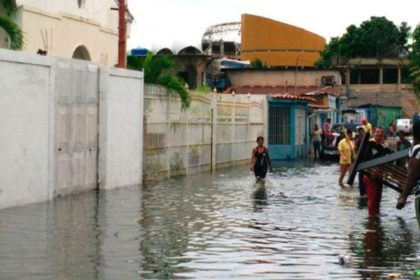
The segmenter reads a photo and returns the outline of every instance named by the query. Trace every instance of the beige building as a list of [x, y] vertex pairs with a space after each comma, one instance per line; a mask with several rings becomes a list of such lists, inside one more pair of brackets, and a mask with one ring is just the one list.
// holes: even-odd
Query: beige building
[[340, 65], [342, 72], [343, 87], [342, 92], [348, 97], [348, 106], [353, 107], [369, 104], [384, 106], [394, 106], [401, 107], [405, 117], [411, 117], [414, 113], [419, 111], [418, 103], [414, 95], [412, 85], [408, 82], [409, 70], [409, 61], [407, 58], [391, 59], [358, 58], [360, 59], [351, 59]]
[[[46, 0], [16, 0], [18, 11], [16, 17], [16, 21], [22, 29], [24, 33], [24, 44], [23, 51], [36, 54], [39, 50], [46, 51], [49, 56], [53, 56], [67, 58], [83, 59], [106, 65], [114, 65], [117, 63], [118, 51], [118, 11], [113, 8], [118, 8], [118, 1], [114, 0], [60, 0], [56, 1]], [[0, 36], [0, 47], [7, 47], [7, 36], [1, 29]], [[132, 17], [127, 12], [127, 20], [131, 23]]]

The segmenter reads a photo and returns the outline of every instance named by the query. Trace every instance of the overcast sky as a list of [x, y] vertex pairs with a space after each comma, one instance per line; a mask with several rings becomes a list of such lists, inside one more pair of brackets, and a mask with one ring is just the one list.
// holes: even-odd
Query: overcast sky
[[175, 45], [200, 45], [201, 37], [208, 26], [226, 22], [240, 21], [240, 14], [247, 13], [262, 16], [300, 27], [323, 36], [328, 41], [330, 37], [339, 36], [345, 32], [346, 27], [352, 24], [358, 25], [372, 16], [384, 16], [393, 21], [398, 26], [401, 22], [405, 21], [413, 28], [420, 23], [420, 0], [353, 0], [349, 1], [333, 0], [210, 0], [127, 0], [131, 12], [135, 18], [131, 32], [131, 37], [128, 42], [128, 48], [143, 47], [150, 49], [158, 49], [162, 47], [167, 47], [171, 48]]

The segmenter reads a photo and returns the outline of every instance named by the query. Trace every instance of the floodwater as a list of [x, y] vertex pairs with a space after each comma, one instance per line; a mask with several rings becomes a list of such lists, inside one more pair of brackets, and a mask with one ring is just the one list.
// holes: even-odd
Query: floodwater
[[[222, 170], [214, 174], [203, 174], [150, 183], [142, 187], [132, 187], [106, 192], [92, 192], [75, 196], [60, 198], [52, 202], [2, 210], [0, 214], [0, 279], [247, 279], [387, 279], [390, 273], [400, 273], [404, 279], [416, 279], [413, 273], [420, 265], [420, 231], [415, 218], [413, 203], [401, 211], [394, 209], [397, 193], [385, 188], [382, 206], [382, 215], [375, 219], [368, 219], [364, 202], [359, 200], [357, 187], [341, 189], [337, 184], [338, 169], [337, 165], [328, 165], [295, 163], [287, 165], [281, 163], [269, 177], [264, 188], [255, 186], [246, 166]], [[338, 259], [342, 253], [350, 260], [348, 264], [340, 265]]]

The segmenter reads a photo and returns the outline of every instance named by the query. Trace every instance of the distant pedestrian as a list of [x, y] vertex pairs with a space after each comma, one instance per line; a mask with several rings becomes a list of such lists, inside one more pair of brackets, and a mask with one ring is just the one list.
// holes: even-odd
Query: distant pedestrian
[[388, 129], [389, 131], [389, 135], [392, 137], [394, 137], [396, 133], [396, 126], [393, 120], [392, 120], [389, 125]]
[[416, 204], [416, 213], [419, 217], [420, 198], [419, 194], [420, 190], [419, 188], [420, 172], [420, 120], [413, 123], [413, 138], [414, 142], [412, 147], [409, 152], [408, 167], [408, 175], [406, 184], [404, 189], [398, 199], [396, 207], [397, 209], [401, 209], [405, 206], [407, 198], [412, 192], [415, 187], [417, 186], [415, 202]]
[[407, 149], [411, 147], [411, 143], [405, 137], [405, 132], [403, 131], [399, 131], [398, 134], [398, 138], [399, 138], [397, 142], [397, 151], [399, 151]]
[[334, 138], [331, 131], [331, 119], [329, 118], [327, 118], [325, 123], [324, 124], [322, 134], [323, 132], [323, 136], [324, 146], [329, 146], [332, 142]]
[[252, 151], [252, 153], [250, 163], [250, 170], [254, 172], [257, 181], [264, 179], [265, 179], [267, 171], [268, 170], [272, 171], [272, 167], [271, 162], [268, 151], [268, 148], [264, 146], [264, 139], [262, 136], [258, 136], [256, 141], [258, 145]]
[[314, 160], [319, 159], [320, 157], [321, 146], [322, 138], [322, 132], [319, 128], [318, 124], [316, 124], [315, 123], [314, 128], [311, 134], [314, 151]]
[[349, 169], [351, 165], [354, 158], [354, 144], [352, 135], [353, 133], [351, 129], [347, 129], [345, 132], [344, 138], [340, 141], [338, 145], [338, 149], [340, 157], [339, 161], [340, 167], [339, 185], [344, 187], [343, 180], [346, 173]]
[[367, 134], [368, 132], [371, 138], [374, 135], [372, 134], [373, 132], [372, 126], [364, 117], [361, 121], [364, 126], [365, 131]]
[[[355, 141], [355, 154], [357, 155], [361, 146], [363, 142], [363, 140], [366, 134], [364, 128], [362, 127], [358, 127], [358, 130], [357, 128], [358, 133], [357, 137]], [[362, 172], [358, 172], [359, 191], [360, 197], [365, 196], [366, 193], [364, 184], [363, 183], [363, 174]]]

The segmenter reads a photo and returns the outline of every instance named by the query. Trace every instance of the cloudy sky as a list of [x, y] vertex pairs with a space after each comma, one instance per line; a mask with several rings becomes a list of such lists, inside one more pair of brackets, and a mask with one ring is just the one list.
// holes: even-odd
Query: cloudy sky
[[179, 45], [194, 45], [199, 46], [202, 36], [208, 26], [225, 22], [240, 21], [240, 14], [247, 13], [262, 16], [297, 26], [321, 35], [327, 39], [334, 36], [338, 36], [344, 33], [347, 26], [354, 24], [358, 25], [372, 16], [385, 16], [398, 25], [404, 20], [414, 28], [420, 21], [420, 0], [353, 0], [349, 1], [333, 0], [210, 0], [127, 0], [131, 12], [135, 18], [131, 33], [131, 37], [128, 43], [128, 48], [143, 47], [151, 49], [158, 49], [162, 47], [171, 47]]

